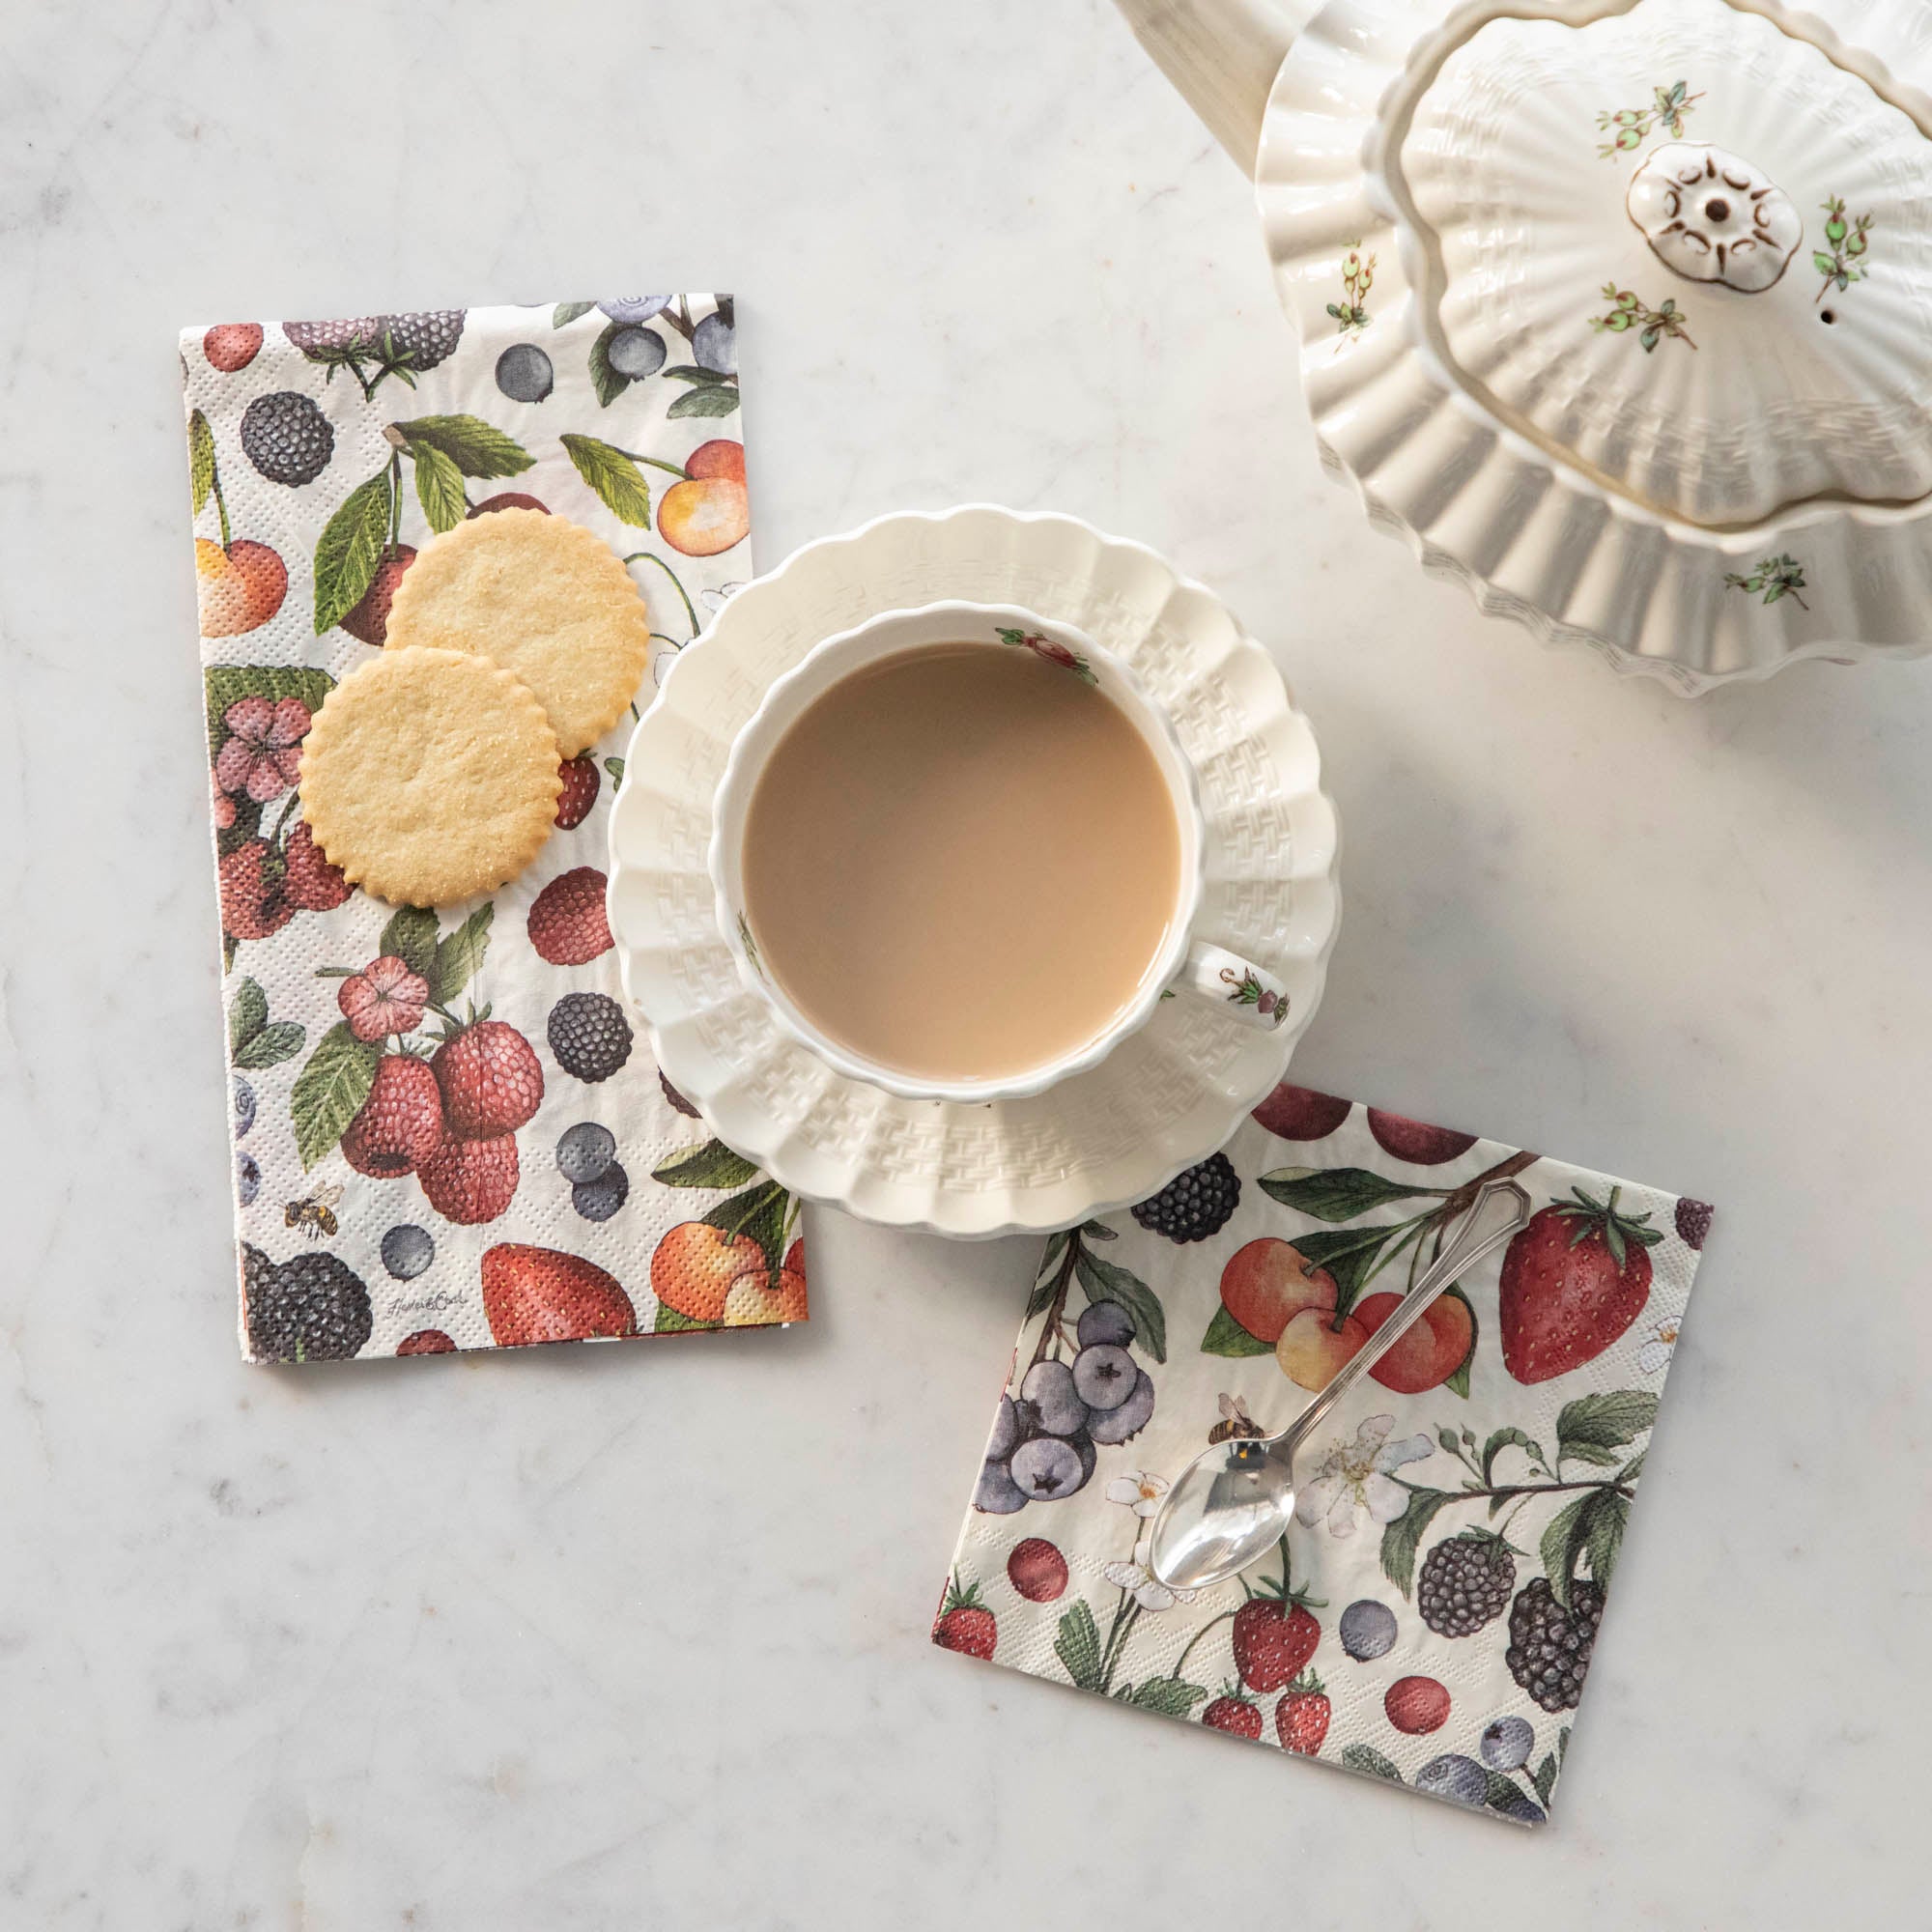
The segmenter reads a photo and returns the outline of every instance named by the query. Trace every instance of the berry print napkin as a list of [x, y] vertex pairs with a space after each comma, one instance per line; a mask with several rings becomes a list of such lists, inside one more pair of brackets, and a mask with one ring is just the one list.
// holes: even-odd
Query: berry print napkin
[[302, 737], [333, 683], [384, 643], [394, 589], [431, 535], [507, 506], [533, 507], [587, 525], [631, 565], [651, 615], [656, 675], [752, 567], [731, 298], [698, 295], [198, 327], [183, 334], [195, 565], [221, 931], [243, 1355], [261, 1362], [405, 1354], [803, 1321], [807, 1303], [795, 1202], [709, 1134], [648, 1061], [622, 1000], [604, 906], [606, 825], [631, 720], [565, 766], [554, 833], [527, 872], [486, 898], [445, 908], [394, 908], [352, 889], [311, 840], [298, 790]]
[[[1525, 1824], [1544, 1823], [1557, 1784], [1711, 1210], [1705, 1204], [1284, 1084], [1225, 1149], [1126, 1213], [1053, 1236], [1046, 1244], [932, 1634], [937, 1645]], [[1151, 1523], [1174, 1479], [1209, 1442], [1284, 1428], [1385, 1318], [1486, 1178], [1514, 1177], [1536, 1211], [1503, 1250], [1474, 1266], [1378, 1365], [1297, 1459], [1299, 1492], [1293, 1529], [1269, 1558], [1239, 1578], [1198, 1592], [1165, 1588], [1149, 1571]]]

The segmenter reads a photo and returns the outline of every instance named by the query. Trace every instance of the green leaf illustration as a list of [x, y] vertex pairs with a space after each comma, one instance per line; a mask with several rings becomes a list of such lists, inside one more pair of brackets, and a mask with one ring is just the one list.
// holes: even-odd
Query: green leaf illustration
[[692, 1151], [664, 1163], [653, 1170], [651, 1178], [667, 1185], [696, 1188], [739, 1188], [754, 1179], [759, 1171], [755, 1165], [728, 1149], [722, 1141], [715, 1138]]
[[1532, 1782], [1540, 1800], [1547, 1809], [1555, 1784], [1558, 1769], [1558, 1761], [1553, 1753], [1546, 1752], [1531, 1774]]
[[1060, 1231], [1049, 1236], [1037, 1271], [1037, 1279], [1048, 1277], [1064, 1255], [1070, 1236], [1069, 1231]]
[[756, 1240], [764, 1253], [767, 1268], [775, 1272], [781, 1266], [784, 1227], [790, 1197], [779, 1183], [767, 1180], [730, 1197], [700, 1219], [729, 1235], [746, 1235]]
[[1640, 1451], [1623, 1465], [1615, 1479], [1619, 1483], [1627, 1485], [1634, 1484], [1641, 1473], [1648, 1449]]
[[1201, 1343], [1201, 1352], [1231, 1358], [1250, 1357], [1274, 1354], [1274, 1345], [1260, 1340], [1242, 1327], [1226, 1306], [1217, 1309]]
[[1259, 1186], [1279, 1204], [1330, 1224], [1350, 1220], [1388, 1203], [1414, 1198], [1431, 1190], [1394, 1182], [1366, 1169], [1347, 1167], [1326, 1170], [1284, 1169], [1260, 1177]]
[[1613, 1490], [1603, 1490], [1591, 1495], [1586, 1515], [1585, 1549], [1593, 1579], [1605, 1589], [1615, 1569], [1628, 1520], [1630, 1500]]
[[1557, 1424], [1558, 1460], [1574, 1455], [1587, 1461], [1615, 1461], [1614, 1457], [1600, 1459], [1589, 1456], [1590, 1449], [1614, 1450], [1622, 1448], [1654, 1424], [1658, 1403], [1657, 1395], [1637, 1390], [1625, 1390], [1588, 1395], [1569, 1402], [1559, 1413]]
[[1208, 1696], [1206, 1688], [1170, 1677], [1151, 1677], [1125, 1693], [1123, 1700], [1134, 1707], [1179, 1718], [1187, 1718], [1194, 1704]]
[[319, 637], [333, 628], [360, 602], [374, 578], [389, 529], [391, 478], [386, 467], [349, 494], [325, 527], [317, 544], [314, 560], [314, 631]]
[[668, 420], [690, 417], [723, 417], [735, 412], [739, 406], [739, 395], [735, 385], [720, 385], [690, 388], [671, 403], [667, 412]]
[[302, 1049], [307, 1033], [301, 1024], [290, 1021], [269, 1023], [233, 1055], [235, 1066], [247, 1070], [261, 1070], [280, 1064], [295, 1057]]
[[348, 1125], [366, 1101], [373, 1086], [380, 1055], [377, 1045], [356, 1040], [345, 1021], [337, 1023], [323, 1037], [291, 1092], [291, 1112], [298, 1152], [305, 1172], [335, 1148]]
[[400, 957], [412, 971], [428, 980], [430, 998], [440, 1003], [445, 998], [437, 969], [438, 924], [436, 913], [426, 908], [408, 906], [397, 909], [385, 924], [379, 941], [380, 955]]
[[1156, 1363], [1166, 1362], [1165, 1317], [1159, 1299], [1137, 1275], [1119, 1265], [1083, 1251], [1075, 1262], [1075, 1273], [1090, 1302], [1111, 1301], [1122, 1307], [1134, 1321], [1139, 1345]]
[[455, 462], [434, 443], [424, 441], [412, 448], [416, 492], [426, 520], [437, 534], [449, 530], [465, 520], [466, 508], [463, 476]]
[[1540, 1444], [1519, 1428], [1507, 1425], [1492, 1432], [1484, 1445], [1480, 1460], [1482, 1479], [1486, 1486], [1492, 1483], [1494, 1463], [1503, 1449], [1512, 1446], [1520, 1448], [1540, 1462], [1542, 1455]]
[[650, 502], [648, 490], [637, 462], [611, 445], [588, 436], [566, 434], [559, 439], [581, 477], [621, 523], [645, 529], [650, 527]]
[[1436, 1512], [1456, 1498], [1452, 1492], [1419, 1488], [1412, 1492], [1405, 1513], [1385, 1526], [1380, 1548], [1380, 1563], [1385, 1576], [1406, 1596], [1410, 1594], [1414, 1566], [1420, 1543]]
[[661, 1333], [714, 1329], [722, 1326], [720, 1322], [699, 1321], [687, 1317], [667, 1304], [659, 1303], [654, 1322], [654, 1332]]
[[1352, 1771], [1400, 1785], [1404, 1782], [1401, 1773], [1392, 1761], [1372, 1747], [1358, 1743], [1351, 1743], [1344, 1747], [1341, 1755], [1343, 1764]]
[[189, 420], [189, 441], [192, 511], [197, 517], [205, 506], [214, 487], [216, 472], [215, 447], [211, 428], [203, 412], [198, 408], [192, 411]]
[[627, 389], [632, 379], [615, 370], [610, 361], [609, 351], [611, 341], [624, 325], [612, 322], [605, 327], [591, 345], [588, 357], [588, 370], [601, 407], [607, 408]]
[[592, 302], [559, 302], [554, 309], [552, 320], [553, 329], [559, 329], [589, 313], [596, 305]]
[[494, 901], [486, 901], [435, 946], [433, 971], [424, 977], [430, 980], [436, 998], [445, 1005], [461, 994], [480, 966], [487, 951], [494, 915]]
[[1354, 1303], [1386, 1244], [1405, 1231], [1395, 1226], [1375, 1226], [1367, 1228], [1296, 1235], [1293, 1244], [1311, 1269], [1325, 1268], [1337, 1284], [1337, 1309], [1346, 1313]]
[[1054, 1648], [1073, 1686], [1084, 1690], [1100, 1690], [1104, 1689], [1101, 1673], [1101, 1648], [1099, 1635], [1092, 1610], [1083, 1598], [1060, 1618]]
[[695, 364], [670, 365], [660, 372], [664, 377], [695, 384], [715, 385], [728, 384], [733, 380], [729, 377]]
[[1586, 1514], [1598, 1492], [1592, 1491], [1576, 1497], [1557, 1512], [1546, 1527], [1540, 1543], [1540, 1555], [1555, 1600], [1565, 1610], [1570, 1607], [1572, 1587], [1577, 1568], [1586, 1547], [1589, 1529]]
[[269, 1010], [267, 996], [260, 983], [251, 977], [245, 976], [239, 981], [228, 1010], [228, 1028], [231, 1058], [267, 1026]]
[[462, 413], [450, 415], [434, 415], [396, 423], [393, 427], [409, 440], [413, 455], [427, 445], [446, 456], [464, 475], [475, 478], [506, 478], [532, 468], [535, 460], [510, 437], [473, 414]]
[[[225, 722], [225, 712], [238, 701], [247, 696], [263, 696], [275, 703], [286, 697], [298, 697], [312, 713], [318, 710], [335, 682], [328, 673], [316, 668], [277, 666], [228, 666], [209, 668], [204, 673], [207, 718], [211, 760], [217, 756], [229, 734]], [[254, 805], [254, 801], [238, 800], [238, 811]]]

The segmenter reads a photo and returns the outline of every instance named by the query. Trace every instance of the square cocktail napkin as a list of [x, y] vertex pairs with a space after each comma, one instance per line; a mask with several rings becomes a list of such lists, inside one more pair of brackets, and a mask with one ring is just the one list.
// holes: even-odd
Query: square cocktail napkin
[[[1049, 1238], [932, 1636], [943, 1647], [1527, 1824], [1548, 1817], [1711, 1210], [1705, 1204], [1286, 1085], [1220, 1152], [1135, 1209]], [[1148, 1571], [1150, 1522], [1174, 1477], [1211, 1441], [1247, 1428], [1282, 1429], [1387, 1314], [1481, 1179], [1514, 1176], [1536, 1211], [1506, 1248], [1469, 1270], [1300, 1453], [1294, 1527], [1272, 1557], [1241, 1577], [1200, 1593], [1166, 1589]]]
[[[526, 872], [487, 898], [440, 909], [391, 907], [350, 888], [311, 842], [297, 787], [301, 741], [331, 685], [383, 643], [393, 589], [424, 543], [467, 517], [531, 504], [589, 526], [628, 561], [647, 604], [659, 671], [751, 567], [731, 298], [695, 295], [191, 328], [182, 338], [231, 1088], [242, 1352], [258, 1362], [418, 1353], [803, 1320], [806, 1296], [793, 1201], [706, 1133], [642, 1052], [624, 1002], [604, 910], [606, 830], [631, 720], [564, 769], [556, 830]], [[484, 1157], [425, 1155], [407, 1171], [367, 1151], [369, 1110], [411, 1108], [446, 1040], [487, 1027], [487, 1047], [542, 1097]]]

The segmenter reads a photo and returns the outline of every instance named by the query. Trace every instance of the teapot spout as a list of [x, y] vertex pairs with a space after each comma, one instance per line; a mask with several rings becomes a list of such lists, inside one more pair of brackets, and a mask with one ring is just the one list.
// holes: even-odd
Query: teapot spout
[[1265, 106], [1278, 70], [1295, 35], [1319, 8], [1321, 0], [1116, 0], [1138, 40], [1245, 174], [1253, 177]]

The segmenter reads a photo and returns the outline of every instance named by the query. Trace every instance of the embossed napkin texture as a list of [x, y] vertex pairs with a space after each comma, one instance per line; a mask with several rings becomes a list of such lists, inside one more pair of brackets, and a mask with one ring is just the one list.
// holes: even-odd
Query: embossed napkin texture
[[[1285, 1085], [1219, 1154], [1143, 1206], [1048, 1240], [932, 1635], [943, 1647], [1527, 1825], [1548, 1818], [1711, 1211], [1705, 1204]], [[1166, 1589], [1150, 1575], [1148, 1534], [1167, 1487], [1196, 1455], [1233, 1430], [1283, 1428], [1385, 1315], [1487, 1175], [1515, 1177], [1536, 1211], [1506, 1248], [1470, 1269], [1299, 1454], [1296, 1519], [1284, 1545], [1244, 1577], [1195, 1594]]]
[[[301, 739], [331, 685], [383, 643], [393, 586], [423, 544], [468, 516], [531, 502], [591, 527], [628, 560], [651, 614], [655, 677], [751, 568], [731, 298], [696, 295], [192, 328], [181, 337], [222, 954], [242, 1352], [256, 1362], [424, 1353], [804, 1319], [795, 1203], [714, 1139], [661, 1079], [623, 1002], [604, 908], [606, 828], [631, 721], [567, 767], [556, 831], [527, 871], [485, 899], [433, 909], [393, 907], [350, 889], [309, 840], [297, 785]], [[493, 1093], [467, 1105], [460, 1145], [441, 1103], [465, 1083]]]

